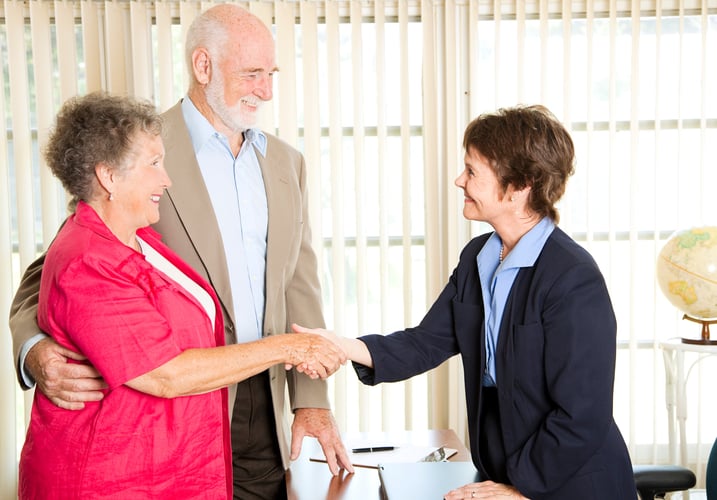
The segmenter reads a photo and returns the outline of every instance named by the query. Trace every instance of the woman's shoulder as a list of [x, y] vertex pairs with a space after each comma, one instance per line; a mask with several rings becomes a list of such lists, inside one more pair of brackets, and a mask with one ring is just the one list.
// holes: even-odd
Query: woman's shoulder
[[557, 260], [564, 261], [568, 263], [584, 263], [595, 264], [594, 259], [587, 249], [557, 226], [545, 242], [545, 253], [553, 257]]
[[57, 263], [65, 265], [70, 261], [78, 259], [91, 252], [102, 252], [104, 248], [103, 241], [96, 241], [96, 234], [89, 228], [82, 224], [78, 223], [76, 214], [72, 214], [61, 228], [47, 251], [45, 266], [52, 263]]
[[602, 280], [602, 273], [597, 263], [588, 250], [563, 231], [556, 227], [553, 232], [547, 240], [543, 249], [535, 264], [535, 269], [544, 279], [550, 276], [557, 280], [561, 278], [573, 277], [570, 279], [591, 280]]
[[[48, 250], [43, 268], [43, 277], [46, 271], [51, 271], [55, 274], [61, 273], [65, 275], [88, 272], [92, 269], [96, 271], [114, 274], [131, 260], [136, 260], [138, 264], [145, 260], [139, 254], [110, 235], [96, 231], [93, 227], [78, 223], [75, 217], [71, 216], [58, 233]], [[137, 272], [133, 270], [127, 272]]]

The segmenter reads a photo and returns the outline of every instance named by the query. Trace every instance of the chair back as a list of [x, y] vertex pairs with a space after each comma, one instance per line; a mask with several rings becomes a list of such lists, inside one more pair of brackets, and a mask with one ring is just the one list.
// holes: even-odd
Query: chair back
[[706, 494], [707, 500], [717, 500], [717, 437], [714, 442], [707, 462], [706, 473]]

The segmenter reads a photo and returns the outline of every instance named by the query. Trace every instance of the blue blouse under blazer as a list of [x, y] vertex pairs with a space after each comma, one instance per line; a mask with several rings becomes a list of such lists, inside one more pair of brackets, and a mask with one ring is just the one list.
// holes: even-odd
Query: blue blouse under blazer
[[[616, 321], [605, 282], [597, 265], [587, 251], [556, 226], [534, 265], [519, 271], [505, 307], [496, 354], [496, 369], [500, 419], [510, 481], [525, 496], [534, 500], [635, 499], [636, 493], [628, 450], [613, 418], [613, 391], [616, 349]], [[467, 244], [447, 285], [418, 326], [386, 336], [370, 335], [362, 337], [372, 356], [374, 369], [354, 364], [359, 380], [368, 385], [403, 380], [431, 369], [459, 353], [463, 359], [471, 454], [478, 471], [484, 471], [478, 451], [482, 380], [485, 362], [484, 313], [480, 283], [477, 273], [476, 256], [491, 234], [483, 234]]]

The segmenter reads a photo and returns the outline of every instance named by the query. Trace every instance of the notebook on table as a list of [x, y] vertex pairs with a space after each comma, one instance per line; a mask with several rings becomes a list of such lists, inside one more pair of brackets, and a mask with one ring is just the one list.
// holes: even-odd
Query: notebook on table
[[380, 464], [378, 468], [383, 500], [403, 500], [407, 499], [430, 500], [442, 500], [444, 495], [450, 490], [479, 481], [480, 477], [472, 462], [418, 462], [414, 463], [390, 463]]

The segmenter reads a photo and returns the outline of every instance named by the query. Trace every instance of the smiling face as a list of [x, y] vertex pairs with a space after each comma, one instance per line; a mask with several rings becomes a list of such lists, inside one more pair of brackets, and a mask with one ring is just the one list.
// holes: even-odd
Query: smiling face
[[126, 158], [124, 168], [113, 174], [113, 200], [109, 203], [112, 208], [112, 220], [109, 224], [116, 234], [133, 234], [138, 229], [156, 223], [159, 219], [159, 201], [165, 189], [172, 184], [164, 167], [164, 149], [161, 136], [143, 132], [139, 132], [135, 135], [131, 149]]
[[463, 216], [469, 220], [487, 222], [495, 227], [495, 223], [507, 214], [510, 210], [507, 193], [503, 190], [493, 169], [487, 160], [474, 148], [469, 148], [464, 157], [464, 169], [460, 175], [455, 181], [456, 186], [464, 191], [464, 201]]
[[230, 31], [230, 36], [223, 46], [223, 54], [215, 55], [212, 61], [213, 69], [210, 79], [205, 88], [206, 100], [213, 112], [227, 128], [234, 132], [242, 131], [255, 126], [257, 119], [257, 112], [262, 103], [271, 100], [273, 96], [273, 75], [276, 71], [274, 42], [270, 32], [262, 25], [254, 29], [242, 28], [243, 32], [239, 35], [239, 30]]

